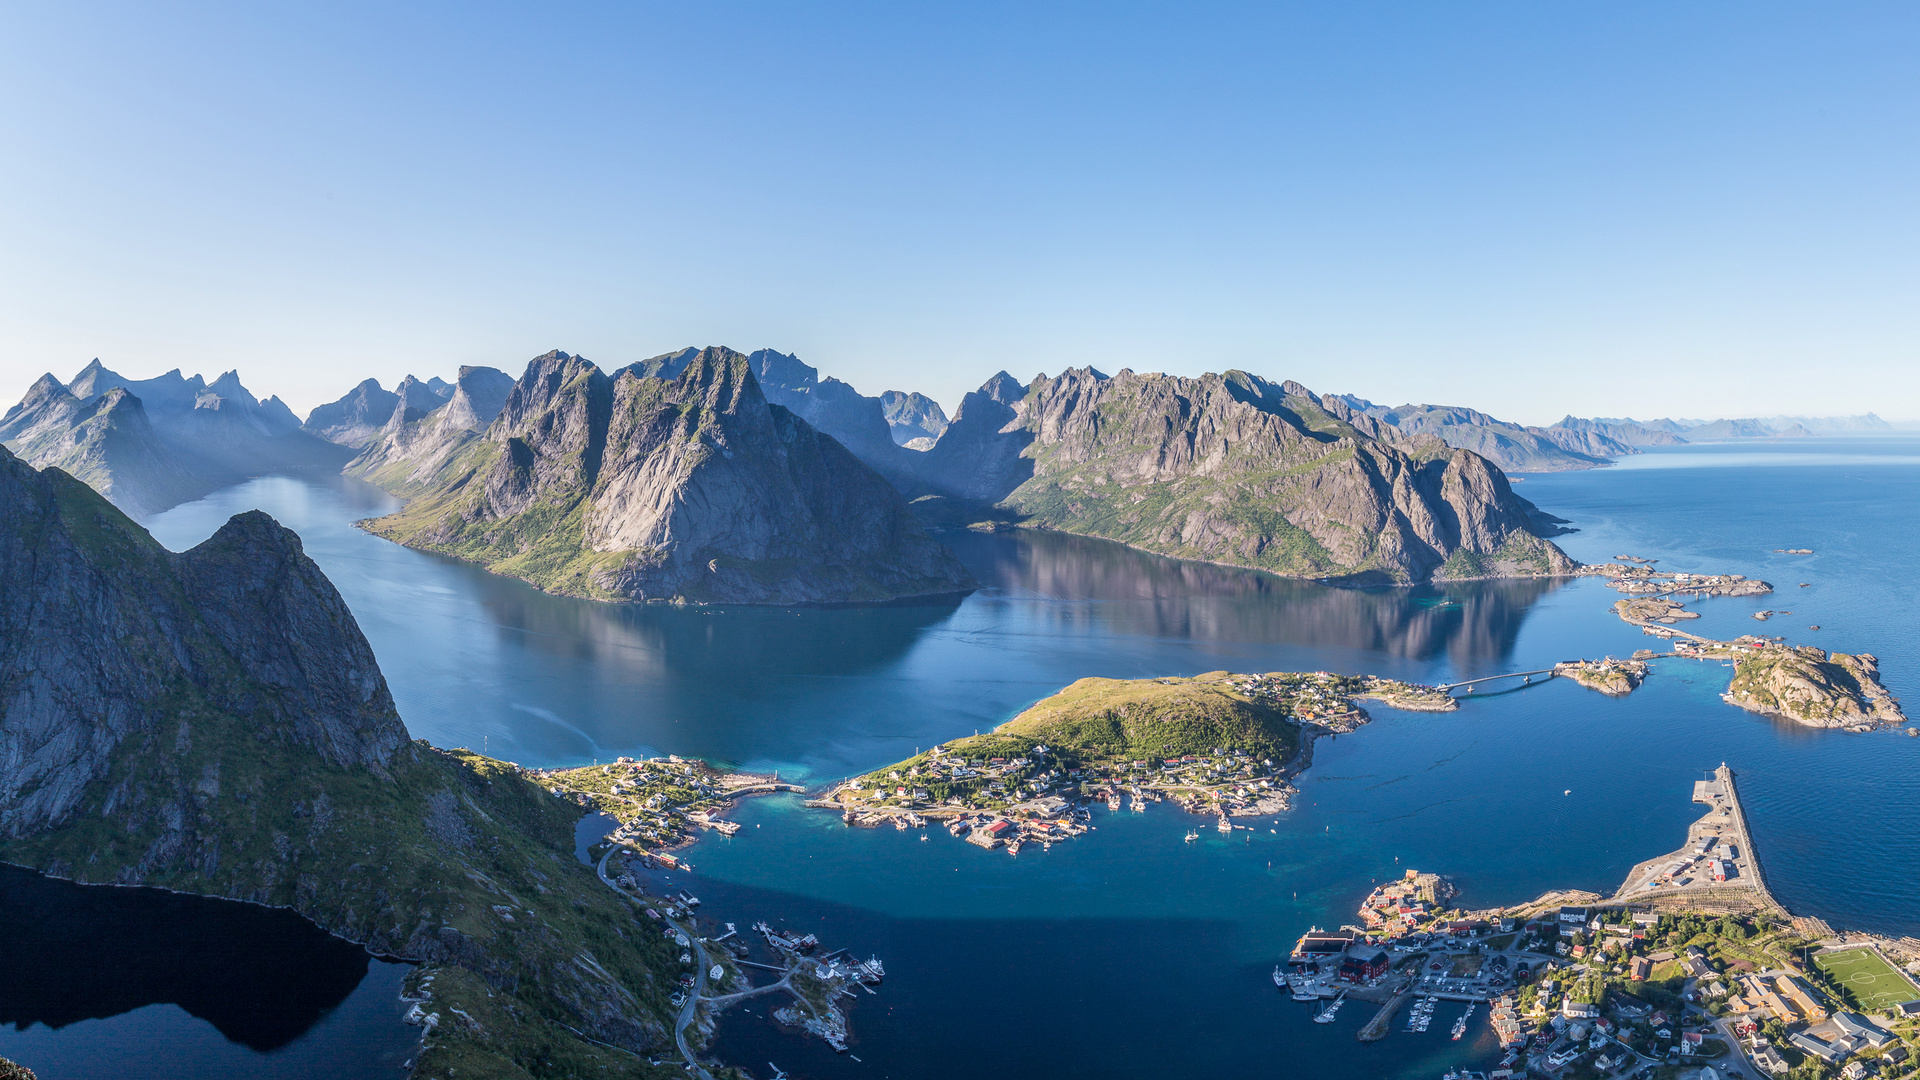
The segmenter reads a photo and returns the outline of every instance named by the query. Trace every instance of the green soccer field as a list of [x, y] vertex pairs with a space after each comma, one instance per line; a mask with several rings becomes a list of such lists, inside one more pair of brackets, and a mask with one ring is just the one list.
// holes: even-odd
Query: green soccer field
[[1856, 949], [1838, 953], [1822, 954], [1813, 957], [1817, 966], [1851, 991], [1862, 1008], [1870, 1012], [1884, 1011], [1898, 1003], [1920, 999], [1920, 989], [1906, 976], [1892, 967], [1870, 949]]

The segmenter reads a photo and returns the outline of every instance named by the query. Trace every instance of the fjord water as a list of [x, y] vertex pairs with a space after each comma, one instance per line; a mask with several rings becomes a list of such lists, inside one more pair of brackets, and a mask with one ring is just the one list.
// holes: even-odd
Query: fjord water
[[[1424, 716], [1374, 708], [1372, 725], [1318, 745], [1295, 810], [1228, 839], [1165, 806], [1143, 815], [1097, 813], [1098, 832], [1048, 851], [980, 852], [944, 834], [851, 829], [786, 797], [745, 804], [740, 834], [696, 844], [689, 886], [721, 920], [786, 919], [888, 964], [887, 984], [852, 1008], [855, 1061], [772, 1028], [761, 1004], [722, 1021], [720, 1054], [756, 1069], [769, 1059], [803, 1077], [1158, 1076], [1230, 1070], [1264, 1076], [1424, 1077], [1491, 1052], [1490, 1040], [1448, 1042], [1446, 1012], [1428, 1033], [1357, 1044], [1364, 1005], [1323, 1026], [1273, 988], [1267, 973], [1305, 926], [1344, 923], [1372, 883], [1410, 866], [1453, 874], [1471, 907], [1513, 902], [1559, 886], [1611, 891], [1631, 864], [1678, 846], [1691, 820], [1690, 782], [1724, 760], [1736, 769], [1771, 885], [1786, 904], [1841, 926], [1920, 933], [1907, 892], [1919, 866], [1920, 739], [1801, 730], [1724, 705], [1725, 667], [1667, 659], [1633, 696], [1613, 701], [1563, 680], [1471, 700], [1457, 713]], [[990, 727], [1074, 678], [1284, 669], [1376, 672], [1430, 682], [1529, 668], [1656, 645], [1607, 611], [1616, 594], [1594, 582], [1487, 582], [1408, 590], [1341, 590], [1152, 557], [1098, 541], [1031, 533], [947, 537], [987, 587], [958, 604], [860, 609], [730, 610], [611, 606], [552, 597], [461, 564], [389, 545], [350, 526], [395, 504], [364, 484], [265, 478], [176, 509], [148, 524], [170, 548], [198, 543], [235, 512], [260, 507], [297, 531], [366, 630], [413, 734], [534, 765], [576, 764], [623, 754], [679, 753], [821, 782], [900, 759], [933, 742]], [[1759, 631], [1877, 655], [1897, 696], [1920, 679], [1912, 613], [1920, 599], [1920, 442], [1824, 439], [1651, 452], [1593, 472], [1528, 477], [1518, 490], [1582, 530], [1559, 541], [1578, 559], [1646, 555], [1667, 569], [1734, 571], [1775, 582], [1774, 596], [1705, 601], [1693, 630], [1724, 636]], [[1747, 617], [1761, 607], [1794, 612], [1762, 625]], [[1770, 550], [1811, 546], [1815, 556], [1770, 555]]]
[[41, 1078], [135, 1076], [167, 1080], [220, 1076], [275, 1078], [389, 1075], [411, 1055], [414, 1038], [398, 1020], [397, 996], [406, 965], [377, 960], [289, 912], [150, 889], [80, 886], [0, 865], [0, 1056], [28, 1063]]

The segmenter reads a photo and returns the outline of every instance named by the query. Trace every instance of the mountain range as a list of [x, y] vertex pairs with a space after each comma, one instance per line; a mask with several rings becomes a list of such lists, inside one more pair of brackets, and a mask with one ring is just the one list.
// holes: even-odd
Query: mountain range
[[1025, 524], [1106, 538], [1165, 555], [1257, 568], [1280, 574], [1365, 583], [1568, 573], [1577, 565], [1547, 539], [1561, 524], [1512, 491], [1503, 475], [1477, 454], [1449, 447], [1433, 435], [1408, 433], [1292, 382], [1276, 384], [1238, 370], [1192, 378], [1124, 371], [1112, 377], [1084, 367], [1022, 385], [1002, 371], [964, 399], [944, 434], [924, 456], [918, 479], [934, 496], [991, 506]]
[[1807, 437], [1816, 434], [1815, 427], [1827, 432], [1891, 430], [1891, 425], [1870, 414], [1858, 417], [1812, 419], [1787, 417], [1705, 420], [1662, 419], [1642, 422], [1626, 418], [1581, 419], [1570, 415], [1549, 427], [1521, 426], [1463, 407], [1424, 405], [1381, 406], [1351, 395], [1341, 395], [1341, 400], [1351, 408], [1409, 432], [1435, 435], [1453, 447], [1472, 450], [1508, 472], [1549, 472], [1598, 467], [1650, 447], [1730, 439]]
[[[1790, 437], [1888, 428], [1878, 417], [1642, 421], [1568, 416], [1549, 427], [1518, 425], [1463, 406], [1387, 405], [1231, 372], [1191, 378], [1075, 370], [1022, 382], [1002, 371], [964, 398], [951, 417], [930, 397], [898, 389], [870, 397], [782, 351], [687, 347], [608, 372], [558, 351], [536, 360], [520, 380], [490, 367], [463, 367], [454, 382], [405, 376], [390, 392], [370, 378], [298, 421], [279, 399], [256, 400], [230, 371], [212, 383], [174, 373], [133, 382], [93, 362], [67, 385], [47, 375], [0, 422], [0, 440], [35, 465], [62, 467], [135, 514], [148, 514], [260, 472], [342, 468], [412, 501], [404, 511], [369, 527], [400, 542], [456, 555], [556, 591], [598, 598], [757, 603], [858, 602], [965, 591], [971, 579], [900, 508], [927, 525], [1022, 524], [1120, 540], [1146, 550], [1297, 575], [1357, 581], [1561, 572], [1566, 560], [1547, 540], [1560, 524], [1514, 494], [1504, 473], [1593, 468], [1645, 449], [1707, 439]], [[580, 387], [540, 389], [530, 382], [579, 376]]]
[[[586, 359], [556, 351], [532, 360], [485, 431], [470, 430], [408, 450], [391, 444], [368, 474], [412, 499], [402, 512], [366, 524], [369, 530], [402, 543], [463, 558], [558, 593], [602, 599], [774, 604], [873, 602], [963, 594], [975, 586], [964, 566], [920, 526], [899, 492], [840, 443], [762, 393], [752, 357], [717, 347], [652, 359], [608, 374]], [[893, 444], [876, 412], [879, 429], [863, 446], [910, 454]], [[814, 411], [834, 415], [840, 401], [827, 390], [814, 399]]]
[[249, 477], [275, 472], [336, 471], [352, 456], [334, 444], [300, 430], [299, 421], [278, 397], [257, 400], [231, 370], [209, 384], [201, 376], [183, 377], [178, 368], [154, 379], [130, 380], [103, 367], [96, 358], [67, 384], [47, 373], [0, 420], [0, 443], [37, 467], [54, 466], [87, 482], [133, 516], [146, 516]]
[[55, 469], [38, 470], [0, 448], [0, 761], [0, 860], [85, 884], [144, 885], [292, 909], [339, 937], [422, 964], [412, 985], [430, 979], [441, 1022], [418, 1060], [419, 1075], [526, 1075], [516, 1064], [537, 1053], [563, 1075], [635, 1075], [632, 1056], [668, 1046], [668, 990], [679, 969], [666, 942], [573, 856], [573, 826], [581, 812], [504, 763], [411, 741], [380, 669], [350, 610], [292, 533], [258, 511], [238, 515], [194, 549], [173, 554], [88, 486]]

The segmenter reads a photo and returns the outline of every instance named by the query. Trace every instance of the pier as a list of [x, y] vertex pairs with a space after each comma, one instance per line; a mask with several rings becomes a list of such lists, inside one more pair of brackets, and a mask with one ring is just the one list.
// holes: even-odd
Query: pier
[[1392, 1019], [1399, 1009], [1413, 994], [1410, 983], [1408, 988], [1404, 988], [1383, 1004], [1372, 1019], [1360, 1029], [1357, 1035], [1358, 1040], [1364, 1042], [1376, 1041], [1384, 1037], [1390, 1029]]
[[[1689, 828], [1685, 847], [1636, 865], [1609, 901], [1663, 901], [1672, 906], [1731, 912], [1759, 910], [1792, 917], [1768, 890], [1739, 800], [1732, 770], [1724, 763], [1715, 770], [1713, 779], [1694, 782], [1693, 801], [1707, 805], [1709, 811]], [[1702, 845], [1711, 841], [1733, 845], [1733, 858], [1724, 860], [1734, 868], [1731, 881], [1715, 881], [1702, 861], [1709, 853]], [[1669, 871], [1681, 866], [1678, 875]]]

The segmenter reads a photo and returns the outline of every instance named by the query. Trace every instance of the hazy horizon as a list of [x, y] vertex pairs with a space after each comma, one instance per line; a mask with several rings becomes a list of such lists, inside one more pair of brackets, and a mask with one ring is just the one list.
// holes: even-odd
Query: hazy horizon
[[23, 389], [47, 369], [65, 380], [93, 356], [129, 375], [234, 370], [303, 413], [367, 377], [448, 376], [462, 363], [518, 372], [528, 358], [557, 346], [612, 367], [691, 342], [780, 348], [870, 394], [908, 388], [952, 405], [994, 371], [1241, 369], [1378, 401], [1463, 405], [1532, 425], [1574, 415], [1855, 415], [1920, 420], [1914, 132], [1920, 13], [1902, 6], [1488, 7], [966, 8], [588, 5], [540, 11], [446, 5], [245, 8], [100, 4], [13, 10], [0, 37], [0, 123], [17, 166], [1, 176], [0, 381]]

